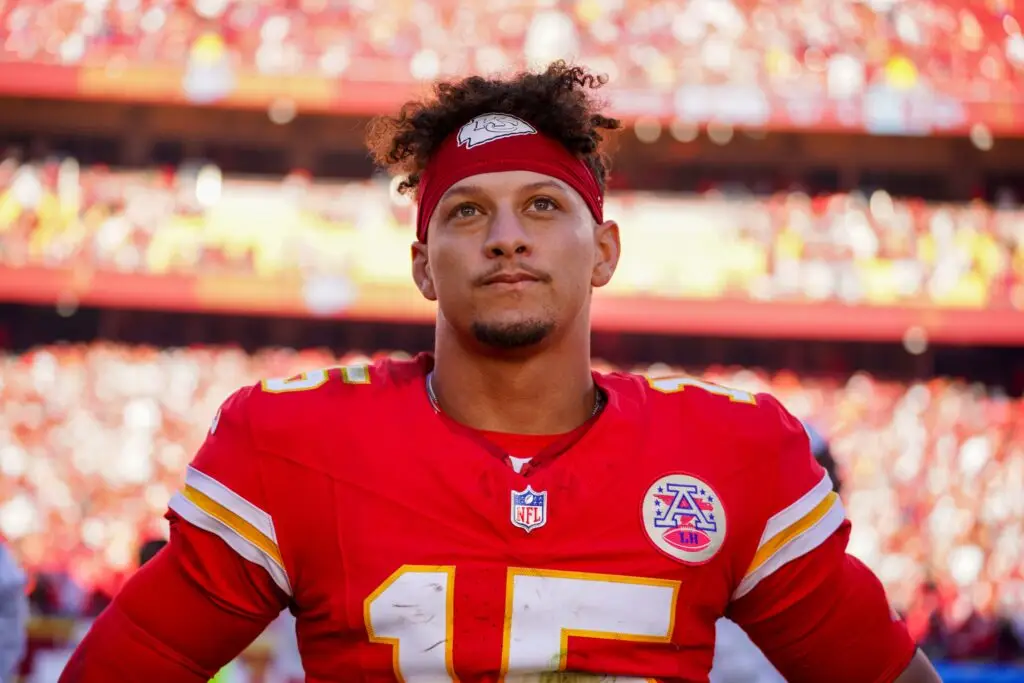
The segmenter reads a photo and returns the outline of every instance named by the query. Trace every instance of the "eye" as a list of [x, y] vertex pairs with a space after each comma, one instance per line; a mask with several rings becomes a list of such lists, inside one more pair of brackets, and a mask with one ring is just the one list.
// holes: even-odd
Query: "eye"
[[478, 207], [469, 203], [462, 203], [457, 205], [450, 211], [448, 216], [449, 220], [454, 219], [466, 219], [475, 217], [480, 213]]
[[530, 202], [530, 208], [537, 211], [546, 212], [557, 210], [560, 206], [552, 199], [546, 196], [534, 197]]

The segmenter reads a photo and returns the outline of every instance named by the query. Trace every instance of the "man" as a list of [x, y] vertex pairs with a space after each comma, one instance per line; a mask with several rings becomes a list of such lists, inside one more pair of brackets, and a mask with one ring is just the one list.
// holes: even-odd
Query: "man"
[[25, 591], [26, 577], [2, 539], [0, 539], [0, 682], [13, 681], [25, 652], [28, 611], [27, 597]]
[[412, 247], [412, 277], [424, 297], [439, 304], [434, 355], [312, 372], [243, 388], [224, 402], [171, 507], [170, 545], [131, 581], [85, 639], [63, 676], [64, 682], [200, 683], [243, 648], [286, 606], [294, 613], [307, 681], [560, 681], [560, 671], [618, 680], [707, 681], [717, 617], [730, 615], [790, 680], [935, 682], [932, 669], [891, 614], [881, 586], [864, 566], [844, 553], [849, 529], [827, 477], [810, 455], [805, 431], [775, 400], [683, 378], [656, 380], [590, 370], [591, 291], [608, 283], [619, 259], [619, 226], [603, 217], [604, 158], [597, 152], [602, 133], [620, 124], [597, 113], [589, 93], [604, 80], [558, 62], [543, 72], [498, 81], [476, 77], [437, 86], [435, 99], [374, 122], [368, 139], [376, 160], [407, 178], [418, 199], [417, 240]]

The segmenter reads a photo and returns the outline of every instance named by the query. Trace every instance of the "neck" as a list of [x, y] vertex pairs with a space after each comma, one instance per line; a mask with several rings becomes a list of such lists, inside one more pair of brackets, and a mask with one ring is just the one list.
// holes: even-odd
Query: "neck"
[[595, 405], [596, 391], [591, 372], [589, 334], [568, 335], [537, 353], [514, 358], [480, 354], [460, 343], [450, 329], [443, 329], [439, 324], [435, 346], [435, 362], [432, 385], [440, 407], [450, 418], [472, 428], [489, 431], [522, 434], [558, 434], [573, 430], [590, 418]]

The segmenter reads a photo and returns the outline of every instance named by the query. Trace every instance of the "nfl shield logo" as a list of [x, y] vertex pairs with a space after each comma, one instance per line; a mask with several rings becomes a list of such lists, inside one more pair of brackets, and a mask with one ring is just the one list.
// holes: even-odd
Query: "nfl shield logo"
[[521, 528], [528, 532], [545, 525], [547, 518], [547, 492], [537, 492], [528, 485], [524, 491], [511, 491], [511, 521], [514, 526]]

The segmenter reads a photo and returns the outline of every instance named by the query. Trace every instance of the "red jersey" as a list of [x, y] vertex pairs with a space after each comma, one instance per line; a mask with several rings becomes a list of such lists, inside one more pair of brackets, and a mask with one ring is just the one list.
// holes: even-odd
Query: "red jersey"
[[[225, 401], [170, 508], [188, 542], [197, 528], [218, 536], [224, 544], [185, 554], [190, 580], [232, 611], [259, 616], [289, 606], [297, 618], [298, 641], [308, 681], [431, 681], [539, 680], [547, 672], [578, 672], [624, 681], [706, 681], [712, 662], [716, 620], [724, 614], [739, 622], [790, 680], [821, 677], [821, 647], [855, 651], [857, 669], [829, 680], [894, 680], [914, 653], [902, 624], [894, 620], [876, 579], [844, 554], [848, 524], [828, 476], [811, 456], [804, 428], [773, 399], [685, 378], [648, 380], [631, 374], [593, 374], [608, 403], [589, 429], [561, 454], [536, 457], [518, 473], [472, 434], [433, 409], [424, 387], [430, 356], [320, 371], [244, 388]], [[240, 589], [235, 566], [241, 557], [249, 575]]]

